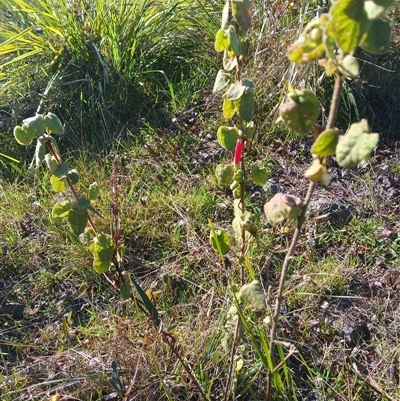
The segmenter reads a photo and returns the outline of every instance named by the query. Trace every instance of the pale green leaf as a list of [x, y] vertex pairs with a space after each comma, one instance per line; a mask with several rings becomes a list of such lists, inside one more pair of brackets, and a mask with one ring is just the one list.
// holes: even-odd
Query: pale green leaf
[[377, 146], [379, 139], [379, 134], [375, 133], [371, 133], [368, 124], [366, 120], [361, 120], [361, 122], [352, 124], [346, 135], [340, 137], [336, 150], [336, 157], [339, 165], [345, 167], [352, 167], [356, 166], [365, 159], [368, 158], [373, 149]]
[[229, 74], [228, 74], [223, 70], [219, 70], [216, 77], [214, 85], [213, 90], [214, 93], [219, 91], [227, 87], [227, 85], [231, 82], [231, 78]]
[[71, 204], [69, 200], [65, 200], [64, 202], [58, 203], [55, 204], [52, 210], [52, 217], [56, 218], [59, 217], [63, 217], [67, 216], [71, 208]]
[[226, 255], [229, 252], [230, 248], [230, 243], [228, 234], [223, 230], [219, 229], [220, 230], [215, 230], [215, 237], [211, 231], [210, 236], [210, 243], [213, 248], [217, 253], [221, 252], [222, 255]]

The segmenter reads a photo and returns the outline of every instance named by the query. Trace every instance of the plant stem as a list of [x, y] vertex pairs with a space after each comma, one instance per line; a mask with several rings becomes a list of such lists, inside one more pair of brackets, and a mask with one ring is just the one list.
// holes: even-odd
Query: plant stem
[[[298, 218], [297, 223], [291, 243], [284, 260], [277, 294], [270, 335], [270, 350], [269, 350], [271, 358], [274, 362], [275, 341], [281, 305], [283, 300], [283, 293], [286, 277], [290, 262], [293, 258], [294, 251], [300, 236], [306, 217], [306, 212], [308, 207], [316, 185], [315, 182], [310, 181], [307, 193], [303, 203], [303, 207], [299, 217]], [[343, 77], [337, 73], [335, 82], [334, 91], [332, 97], [330, 112], [328, 118], [326, 130], [334, 127], [340, 103], [341, 93], [343, 85]], [[268, 378], [266, 398], [268, 401], [271, 395], [273, 368], [268, 373]]]
[[[48, 141], [46, 144], [50, 152], [55, 159], [58, 164], [61, 164], [61, 160], [57, 151], [56, 151], [52, 142]], [[66, 177], [65, 180], [68, 186], [76, 200], [79, 201], [79, 196], [73, 185], [68, 177]], [[97, 231], [94, 223], [89, 214], [88, 215], [88, 220], [89, 224], [97, 235]]]

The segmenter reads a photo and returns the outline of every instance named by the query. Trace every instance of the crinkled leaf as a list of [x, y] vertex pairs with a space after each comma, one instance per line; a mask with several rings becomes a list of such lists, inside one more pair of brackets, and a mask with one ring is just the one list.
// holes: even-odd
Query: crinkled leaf
[[74, 234], [78, 236], [85, 231], [88, 219], [88, 215], [87, 213], [81, 214], [76, 213], [75, 211], [71, 209], [68, 213], [68, 221], [70, 225], [71, 229]]
[[231, 82], [231, 78], [229, 74], [228, 74], [223, 70], [219, 70], [216, 77], [213, 89], [213, 92], [217, 92], [225, 88]]
[[280, 117], [277, 121], [283, 121], [284, 123], [290, 130], [299, 134], [304, 134], [310, 131], [313, 127], [319, 114], [319, 102], [317, 97], [312, 91], [305, 89], [299, 90], [289, 93], [290, 101], [283, 103], [280, 107]]
[[230, 119], [234, 116], [236, 112], [236, 108], [234, 102], [234, 101], [226, 99], [226, 97], [224, 97], [223, 104], [223, 114], [224, 118], [229, 119]]
[[250, 121], [253, 119], [254, 111], [254, 98], [253, 91], [249, 90], [243, 94], [241, 98], [236, 101], [235, 100], [235, 104], [237, 112], [241, 118], [245, 121]]
[[36, 136], [27, 132], [20, 126], [16, 126], [14, 129], [14, 136], [17, 142], [21, 145], [27, 146], [31, 144], [34, 137]]
[[242, 29], [246, 32], [250, 29], [252, 17], [252, 6], [250, 0], [232, 0], [232, 8], [233, 16], [236, 21]]
[[238, 56], [242, 55], [242, 44], [239, 39], [238, 37], [234, 26], [230, 25], [227, 32], [229, 40], [229, 43], [230, 47], [234, 53]]
[[91, 239], [91, 237], [89, 232], [86, 228], [85, 231], [79, 235], [79, 241], [84, 245], [89, 246]]
[[64, 202], [58, 203], [55, 204], [52, 210], [52, 217], [56, 218], [57, 217], [63, 217], [67, 216], [71, 208], [71, 204], [69, 200], [65, 200]]
[[262, 286], [260, 282], [254, 279], [250, 284], [246, 284], [242, 286], [237, 295], [239, 300], [242, 299], [249, 303], [254, 310], [260, 311], [266, 309], [266, 297], [263, 290]]
[[93, 239], [93, 243], [88, 247], [92, 252], [94, 256], [94, 260], [93, 264], [95, 271], [99, 273], [103, 273], [107, 271], [110, 267], [113, 255], [114, 249], [114, 245], [111, 236], [104, 234], [100, 233]]
[[251, 174], [250, 176], [254, 183], [261, 187], [264, 186], [267, 180], [268, 176], [268, 171], [265, 167], [259, 166], [257, 163], [252, 169]]
[[336, 150], [336, 157], [339, 165], [345, 167], [353, 167], [358, 165], [364, 159], [368, 158], [373, 149], [377, 146], [379, 139], [379, 134], [375, 133], [370, 133], [370, 129], [367, 120], [364, 119], [357, 123], [352, 124], [348, 131], [345, 135], [340, 137]]
[[311, 152], [316, 155], [323, 157], [324, 156], [330, 156], [335, 154], [338, 141], [339, 137], [339, 131], [334, 129], [330, 129], [322, 132], [317, 138], [314, 144], [311, 149]]
[[251, 239], [251, 235], [249, 231], [244, 230], [243, 225], [242, 227], [243, 222], [242, 217], [241, 219], [242, 213], [234, 218], [232, 222], [232, 226], [235, 238], [235, 239], [239, 244], [242, 240], [242, 234], [243, 230], [245, 233], [245, 240], [246, 242], [250, 240]]
[[350, 77], [355, 78], [359, 73], [359, 64], [356, 58], [353, 56], [349, 54], [344, 57], [344, 58], [339, 64], [338, 68], [341, 74], [345, 77]]
[[302, 200], [296, 196], [283, 194], [284, 193], [277, 193], [271, 200], [264, 205], [264, 211], [268, 220], [271, 225], [276, 225], [285, 221], [288, 219], [296, 219], [301, 212], [303, 205]]
[[238, 136], [238, 129], [235, 127], [220, 126], [217, 132], [217, 137], [218, 141], [222, 147], [226, 149], [226, 150], [233, 151], [235, 148]]
[[54, 176], [59, 177], [64, 176], [70, 169], [68, 164], [66, 163], [60, 163], [54, 171], [53, 174]]
[[364, 0], [337, 0], [333, 5], [331, 9], [332, 20], [331, 25], [332, 30], [334, 33], [336, 40], [340, 47], [345, 52], [350, 52], [355, 51], [363, 36], [368, 30], [370, 25], [370, 21], [364, 8]]
[[52, 175], [50, 179], [51, 185], [55, 192], [61, 192], [65, 190], [66, 189], [66, 185], [65, 178], [61, 178], [57, 177], [54, 175]]
[[230, 243], [228, 234], [223, 230], [219, 229], [218, 230], [214, 230], [215, 234], [215, 237], [212, 231], [210, 234], [210, 243], [213, 248], [217, 253], [221, 252], [222, 255], [226, 255], [229, 252], [230, 248]]
[[393, 0], [364, 0], [364, 8], [368, 18], [371, 20], [374, 20], [382, 16], [384, 13], [389, 7], [392, 4]]
[[331, 180], [331, 176], [326, 172], [326, 167], [323, 163], [322, 165], [319, 159], [314, 159], [313, 164], [308, 168], [304, 174], [309, 179], [314, 182], [319, 182], [323, 184], [324, 186], [328, 186]]
[[215, 44], [215, 49], [217, 52], [221, 52], [225, 50], [229, 47], [229, 40], [227, 32], [223, 29], [219, 29], [216, 35]]
[[78, 183], [79, 179], [79, 175], [77, 170], [75, 169], [71, 169], [73, 170], [69, 170], [66, 175], [69, 179], [72, 185], [76, 185]]
[[236, 68], [237, 66], [237, 57], [234, 55], [230, 55], [227, 49], [224, 50], [223, 62], [223, 66], [224, 70], [229, 71], [230, 71]]
[[36, 115], [36, 116], [25, 119], [23, 121], [22, 127], [24, 131], [33, 136], [37, 136], [38, 137], [43, 135], [45, 130], [44, 123], [43, 115], [39, 114]]
[[226, 164], [228, 165], [222, 164], [218, 164], [220, 165], [217, 165], [215, 174], [219, 183], [223, 185], [225, 185], [229, 183], [232, 179], [234, 172], [234, 168], [232, 164]]
[[387, 18], [381, 18], [373, 21], [370, 28], [361, 41], [360, 46], [365, 50], [373, 54], [382, 54], [386, 53], [390, 50], [391, 38], [392, 26], [392, 22]]
[[63, 134], [64, 130], [60, 120], [59, 119], [54, 113], [48, 112], [44, 117], [44, 124], [48, 132], [51, 132], [55, 134], [59, 134], [59, 135]]

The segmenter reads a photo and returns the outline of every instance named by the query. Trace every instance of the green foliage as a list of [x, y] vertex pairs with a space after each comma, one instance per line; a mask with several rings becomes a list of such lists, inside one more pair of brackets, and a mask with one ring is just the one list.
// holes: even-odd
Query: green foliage
[[280, 117], [278, 121], [282, 121], [290, 130], [299, 134], [307, 134], [314, 126], [319, 113], [319, 102], [316, 96], [312, 91], [304, 89], [302, 90], [296, 90], [290, 89], [288, 96], [289, 96], [289, 101], [280, 105]]
[[367, 120], [364, 119], [357, 123], [352, 124], [348, 131], [344, 136], [340, 136], [338, 142], [336, 149], [337, 160], [339, 164], [344, 167], [352, 167], [356, 166], [370, 155], [371, 151], [377, 146], [379, 139], [379, 134], [375, 133], [371, 133]]

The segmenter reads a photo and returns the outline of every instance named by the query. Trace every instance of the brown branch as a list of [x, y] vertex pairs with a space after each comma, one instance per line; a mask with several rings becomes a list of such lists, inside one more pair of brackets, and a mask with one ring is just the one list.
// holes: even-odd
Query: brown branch
[[[299, 217], [298, 218], [292, 241], [283, 263], [273, 316], [270, 337], [270, 352], [271, 358], [274, 362], [275, 342], [281, 305], [283, 300], [283, 291], [290, 262], [293, 258], [294, 251], [300, 236], [306, 218], [306, 214], [316, 183], [310, 181], [307, 193], [303, 203], [303, 207]], [[332, 98], [330, 112], [328, 118], [326, 129], [330, 129], [334, 127], [340, 103], [341, 93], [343, 85], [343, 77], [339, 74], [337, 74], [335, 82], [334, 92]], [[267, 393], [266, 391], [267, 398], [265, 399], [269, 400], [271, 395], [273, 370], [269, 370], [268, 374]]]

